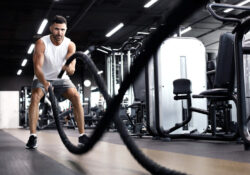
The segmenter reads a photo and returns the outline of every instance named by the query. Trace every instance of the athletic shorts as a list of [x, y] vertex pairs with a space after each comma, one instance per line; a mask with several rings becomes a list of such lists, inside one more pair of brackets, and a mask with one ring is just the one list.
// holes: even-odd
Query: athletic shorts
[[[62, 79], [58, 80], [46, 80], [52, 85], [54, 92], [54, 93], [57, 98], [61, 97], [62, 94], [69, 88], [76, 88], [75, 86], [70, 79]], [[41, 88], [43, 91], [45, 95], [46, 93], [46, 92], [43, 84], [37, 79], [35, 79], [34, 81], [33, 79], [32, 85], [32, 89], [37, 88]]]

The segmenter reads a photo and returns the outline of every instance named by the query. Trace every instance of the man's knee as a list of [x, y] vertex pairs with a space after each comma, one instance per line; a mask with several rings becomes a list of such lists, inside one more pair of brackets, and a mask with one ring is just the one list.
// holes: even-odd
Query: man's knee
[[80, 100], [80, 96], [78, 92], [76, 91], [74, 92], [73, 92], [71, 97], [73, 101], [79, 102], [78, 101]]
[[42, 90], [43, 89], [37, 88], [35, 89], [33, 89], [32, 92], [31, 99], [31, 103], [36, 104], [38, 104], [43, 96], [44, 96], [44, 94]]
[[80, 95], [79, 94], [75, 88], [71, 88], [67, 90], [65, 94], [66, 98], [67, 98], [71, 101], [78, 101], [80, 99]]

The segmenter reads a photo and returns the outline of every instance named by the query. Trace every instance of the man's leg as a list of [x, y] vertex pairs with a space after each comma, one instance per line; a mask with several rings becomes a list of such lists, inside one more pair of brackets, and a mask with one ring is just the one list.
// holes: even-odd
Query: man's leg
[[31, 101], [29, 109], [29, 124], [30, 132], [31, 134], [35, 134], [36, 132], [37, 123], [39, 115], [39, 103], [41, 99], [44, 95], [44, 94], [41, 88], [36, 88], [32, 89]]
[[68, 88], [63, 94], [64, 97], [70, 100], [73, 105], [75, 119], [77, 123], [78, 129], [80, 134], [84, 134], [85, 133], [84, 126], [84, 113], [82, 105], [81, 105], [79, 93], [77, 92], [76, 88]]
[[29, 120], [30, 136], [28, 141], [26, 145], [26, 148], [29, 149], [33, 149], [37, 147], [37, 140], [36, 131], [37, 123], [39, 115], [39, 103], [41, 99], [44, 95], [44, 94], [41, 88], [33, 88], [32, 91], [31, 99], [31, 103], [29, 109]]

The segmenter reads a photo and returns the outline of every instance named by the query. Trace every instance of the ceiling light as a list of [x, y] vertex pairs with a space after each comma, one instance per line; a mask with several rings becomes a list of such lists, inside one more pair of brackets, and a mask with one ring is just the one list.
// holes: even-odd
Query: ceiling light
[[100, 72], [99, 70], [97, 74], [102, 74], [103, 72], [103, 70], [100, 70]]
[[149, 8], [150, 7], [158, 1], [159, 0], [151, 0], [143, 6], [145, 7], [143, 8]]
[[109, 32], [106, 34], [106, 37], [110, 37], [111, 36], [123, 27], [124, 25], [125, 24], [121, 23], [119, 24], [115, 27]]
[[104, 53], [108, 54], [108, 52], [99, 48], [95, 49], [97, 50]]
[[[250, 0], [245, 0], [241, 2], [237, 4], [235, 5], [237, 6], [242, 6], [250, 2]], [[230, 8], [225, 10], [222, 12], [227, 13], [231, 11], [235, 9], [232, 8]]]
[[[188, 31], [192, 30], [191, 26], [190, 26], [186, 28], [184, 28], [184, 29], [180, 31], [180, 36], [184, 34], [185, 33], [190, 32]], [[177, 34], [174, 34], [173, 37], [177, 37]]]
[[38, 30], [37, 34], [42, 34], [48, 22], [48, 20], [46, 19], [44, 19], [41, 24]]
[[27, 61], [27, 59], [24, 59], [22, 62], [21, 66], [24, 67], [26, 65]]
[[91, 52], [88, 50], [87, 50], [83, 52], [85, 53], [83, 54], [87, 55]]
[[190, 26], [186, 28], [182, 30], [181, 30], [180, 34], [183, 34], [188, 32], [193, 29], [190, 27], [192, 26]]
[[147, 32], [137, 32], [137, 35], [141, 35], [139, 34], [144, 35], [149, 35], [151, 33]]
[[27, 53], [30, 54], [32, 53], [35, 46], [36, 45], [32, 43], [29, 48]]
[[102, 46], [101, 47], [107, 50], [112, 51], [112, 49], [108, 47]]
[[86, 87], [90, 87], [91, 85], [91, 81], [87, 79], [84, 81], [84, 86]]
[[17, 75], [21, 75], [22, 71], [20, 68], [17, 72]]

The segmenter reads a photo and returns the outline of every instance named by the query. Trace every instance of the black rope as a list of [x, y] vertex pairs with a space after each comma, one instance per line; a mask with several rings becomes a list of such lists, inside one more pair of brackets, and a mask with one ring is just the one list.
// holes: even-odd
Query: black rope
[[[102, 117], [98, 123], [96, 128], [90, 138], [89, 142], [85, 144], [86, 145], [82, 147], [78, 147], [72, 144], [67, 137], [59, 121], [58, 114], [59, 114], [58, 109], [57, 99], [55, 97], [53, 91], [51, 87], [49, 87], [49, 96], [52, 106], [53, 113], [55, 120], [56, 125], [61, 139], [66, 147], [69, 151], [75, 154], [81, 154], [86, 152], [90, 150], [101, 137], [105, 131], [105, 130], [109, 124], [111, 122], [112, 118], [107, 116]], [[104, 80], [97, 74], [98, 70], [92, 60], [86, 55], [82, 52], [77, 52], [74, 54], [67, 60], [66, 65], [67, 65], [76, 58], [80, 59], [85, 64], [86, 64], [94, 78], [99, 89], [107, 103], [107, 105], [111, 98], [107, 92], [107, 91]], [[59, 75], [58, 76], [59, 78], [63, 75], [64, 71], [61, 71]]]
[[[61, 139], [66, 147], [69, 151], [76, 154], [80, 154], [85, 153], [93, 147], [93, 146], [100, 138], [103, 135], [104, 131], [113, 118], [119, 132], [125, 143], [132, 154], [138, 162], [142, 164], [142, 166], [149, 170], [152, 174], [172, 174], [181, 175], [183, 174], [168, 169], [159, 165], [144, 155], [141, 151], [136, 145], [130, 136], [126, 128], [121, 120], [118, 115], [114, 115], [114, 113], [117, 114], [118, 110], [109, 110], [98, 124], [94, 133], [90, 138], [91, 140], [86, 145], [82, 147], [78, 147], [72, 144], [65, 133], [60, 123], [58, 115], [59, 115], [58, 110], [58, 104], [56, 99], [53, 93], [52, 87], [49, 87], [49, 92], [50, 96], [49, 97], [51, 102], [56, 125]], [[77, 58], [83, 61], [87, 66], [90, 70], [94, 77], [98, 86], [106, 101], [108, 105], [113, 103], [116, 104], [121, 104], [115, 100], [113, 102], [111, 98], [108, 94], [103, 80], [99, 74], [97, 74], [98, 70], [92, 60], [82, 52], [76, 52], [73, 56], [69, 58], [66, 64], [69, 64], [73, 59]], [[119, 99], [118, 97], [113, 99]], [[115, 116], [113, 117], [109, 117], [107, 116]]]
[[138, 162], [146, 169], [153, 174], [161, 175], [162, 174], [183, 174], [166, 168], [162, 166], [151, 160], [143, 154], [133, 141], [131, 137], [129, 137], [128, 132], [126, 128], [120, 118], [116, 115], [118, 111], [119, 107], [124, 95], [128, 88], [129, 88], [130, 84], [134, 82], [136, 78], [150, 59], [152, 53], [156, 52], [162, 41], [176, 29], [181, 22], [189, 16], [196, 10], [206, 3], [206, 0], [202, 1], [198, 0], [186, 0], [184, 1], [180, 1], [178, 5], [173, 9], [165, 19], [165, 24], [168, 24], [168, 26], [164, 25], [160, 26], [157, 31], [152, 34], [150, 38], [146, 41], [145, 46], [141, 53], [135, 60], [134, 64], [131, 68], [130, 74], [127, 75], [121, 85], [118, 95], [111, 99], [107, 92], [106, 87], [103, 80], [97, 73], [97, 69], [91, 59], [81, 52], [78, 52], [71, 56], [72, 61], [76, 57], [80, 58], [86, 65], [87, 63], [89, 69], [94, 76], [96, 82], [108, 105], [107, 110], [105, 114], [101, 119], [93, 133], [90, 138], [89, 142], [82, 147], [77, 147], [72, 144], [68, 139], [61, 126], [59, 122], [58, 115], [58, 106], [57, 101], [54, 95], [51, 87], [49, 88], [50, 98], [52, 105], [53, 113], [55, 118], [55, 122], [60, 136], [64, 144], [69, 151], [73, 153], [78, 154], [85, 153], [90, 150], [103, 134], [106, 128], [113, 118], [119, 133], [122, 139], [131, 153]]

